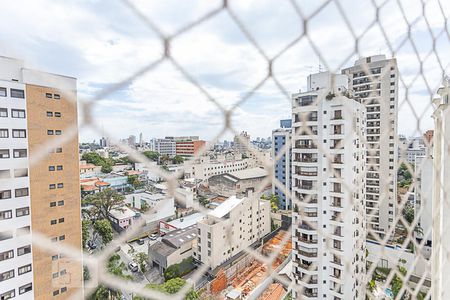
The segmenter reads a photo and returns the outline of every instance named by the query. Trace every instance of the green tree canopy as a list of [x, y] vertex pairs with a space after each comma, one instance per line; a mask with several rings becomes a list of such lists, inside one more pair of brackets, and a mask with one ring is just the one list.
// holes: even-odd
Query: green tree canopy
[[90, 215], [97, 219], [109, 219], [109, 215], [112, 209], [116, 209], [120, 210], [123, 205], [125, 205], [124, 201], [125, 197], [114, 190], [109, 188], [107, 188], [102, 191], [92, 195], [88, 195], [83, 201], [83, 205], [90, 205], [89, 211], [89, 215]]
[[144, 151], [142, 154], [151, 160], [156, 161], [158, 160], [159, 156], [160, 156], [158, 152], [152, 151]]
[[139, 266], [140, 269], [143, 274], [146, 270], [147, 263], [149, 258], [147, 253], [143, 252], [138, 252], [133, 255], [134, 259]]
[[94, 226], [94, 230], [102, 239], [103, 244], [108, 244], [113, 238], [113, 230], [111, 225], [109, 221], [105, 219], [101, 220], [99, 220], [95, 221]]
[[172, 160], [173, 163], [176, 164], [182, 164], [184, 162], [184, 158], [183, 157], [179, 155], [175, 155]]

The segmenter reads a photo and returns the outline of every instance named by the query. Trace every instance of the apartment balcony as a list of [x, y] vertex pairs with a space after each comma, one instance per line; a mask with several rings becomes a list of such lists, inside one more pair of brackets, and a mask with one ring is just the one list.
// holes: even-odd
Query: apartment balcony
[[305, 276], [302, 278], [301, 276], [300, 281], [303, 283], [311, 285], [314, 285], [318, 283], [318, 280], [316, 279], [311, 278], [311, 276]]
[[318, 297], [318, 293], [317, 292], [309, 291], [305, 289], [303, 291], [303, 296], [300, 298], [307, 299], [316, 299]]
[[296, 236], [298, 240], [299, 241], [303, 243], [311, 244], [313, 245], [318, 243], [318, 240], [316, 239], [311, 239], [305, 238], [300, 235], [301, 236], [297, 235]]
[[302, 176], [317, 176], [318, 174], [317, 170], [316, 172], [312, 171], [299, 171], [294, 173], [297, 175]]
[[317, 186], [315, 185], [299, 184], [297, 187], [297, 188], [305, 190], [312, 190], [317, 188]]
[[317, 163], [318, 161], [317, 157], [298, 157], [298, 158], [296, 157], [294, 161], [294, 162], [307, 163]]
[[295, 145], [295, 149], [317, 149], [317, 145], [316, 145], [312, 143], [310, 144], [297, 144]]
[[330, 260], [330, 263], [337, 267], [341, 268], [344, 267], [344, 264], [343, 264], [341, 259], [336, 258], [332, 258], [334, 259]]
[[380, 119], [380, 114], [368, 114], [367, 116], [367, 120], [371, 120]]
[[318, 254], [317, 252], [309, 252], [301, 250], [298, 250], [298, 254], [301, 255], [305, 256], [306, 257], [310, 257], [315, 258], [319, 255]]
[[301, 107], [310, 106], [314, 104], [316, 99], [317, 99], [317, 96], [313, 95], [308, 95], [310, 96], [304, 96], [296, 98], [295, 101], [296, 106]]
[[298, 229], [300, 229], [308, 231], [314, 231], [317, 229], [315, 228], [314, 228], [306, 224], [300, 224], [298, 227]]

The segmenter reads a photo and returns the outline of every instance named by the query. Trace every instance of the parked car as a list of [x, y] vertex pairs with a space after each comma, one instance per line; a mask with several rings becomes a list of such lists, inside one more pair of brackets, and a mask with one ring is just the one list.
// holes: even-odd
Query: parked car
[[87, 243], [88, 247], [92, 250], [96, 249], [97, 247], [97, 245], [93, 242], [95, 241], [89, 240]]
[[133, 272], [137, 272], [138, 270], [138, 266], [136, 262], [132, 261], [128, 263], [128, 268]]
[[145, 243], [143, 239], [138, 239], [137, 242], [137, 244], [141, 245], [145, 245], [143, 244]]
[[158, 236], [156, 235], [158, 234], [151, 234], [149, 237], [150, 240], [156, 240]]

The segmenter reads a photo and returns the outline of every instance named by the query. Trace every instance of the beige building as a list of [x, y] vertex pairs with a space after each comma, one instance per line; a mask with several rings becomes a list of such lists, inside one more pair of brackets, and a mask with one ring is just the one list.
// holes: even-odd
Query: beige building
[[261, 200], [255, 196], [240, 198], [233, 196], [222, 203], [208, 214], [205, 218], [197, 223], [198, 232], [197, 249], [194, 250], [194, 258], [204, 264], [208, 264], [211, 270], [231, 259], [242, 251], [256, 242], [269, 233], [271, 229], [270, 218], [270, 202]]
[[[64, 245], [80, 251], [81, 259], [81, 228], [77, 120], [76, 79], [68, 77], [27, 69], [22, 61], [0, 56], [0, 109], [3, 113], [0, 119], [1, 136], [0, 141], [1, 163], [3, 176], [0, 180], [0, 299], [51, 299], [56, 296], [60, 299], [68, 299], [82, 288], [82, 266], [79, 260], [70, 259], [61, 253], [58, 247]], [[39, 234], [55, 245], [51, 251], [40, 248], [38, 244], [31, 245], [31, 236]]]
[[229, 197], [233, 195], [246, 195], [250, 192], [257, 192], [259, 188], [270, 189], [270, 184], [266, 187], [262, 187], [263, 182], [268, 175], [267, 171], [261, 168], [255, 167], [256, 168], [246, 169], [242, 170], [223, 174], [219, 175], [213, 176], [209, 179], [209, 187], [211, 191], [220, 195], [224, 196]]

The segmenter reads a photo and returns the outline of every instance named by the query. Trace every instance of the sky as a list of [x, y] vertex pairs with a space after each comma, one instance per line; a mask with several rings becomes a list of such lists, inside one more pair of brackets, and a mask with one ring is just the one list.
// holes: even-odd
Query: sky
[[[449, 74], [450, 58], [449, 29], [445, 30], [445, 20], [450, 11], [450, 2], [429, 0], [424, 10], [420, 1], [374, 1], [380, 5], [385, 2], [378, 11], [378, 19], [372, 1], [341, 0], [339, 7], [334, 1], [326, 2], [315, 0], [284, 1], [248, 0], [244, 1], [228, 0], [230, 11], [224, 10], [170, 39], [170, 55], [182, 71], [167, 59], [150, 70], [98, 99], [97, 95], [113, 87], [144, 67], [160, 59], [164, 51], [164, 43], [162, 37], [172, 36], [191, 23], [221, 7], [222, 1], [201, 1], [95, 0], [63, 1], [41, 0], [1, 1], [0, 36], [0, 55], [23, 59], [28, 67], [78, 78], [78, 101], [89, 105], [97, 129], [80, 129], [80, 141], [98, 140], [101, 135], [106, 134], [118, 139], [142, 133], [145, 141], [155, 137], [182, 135], [198, 135], [205, 140], [231, 138], [232, 131], [218, 137], [224, 126], [224, 113], [214, 102], [220, 103], [220, 107], [228, 109], [239, 103], [232, 113], [231, 122], [234, 131], [248, 131], [252, 137], [268, 137], [281, 119], [290, 118], [291, 111], [289, 95], [306, 88], [306, 75], [323, 70], [338, 72], [341, 68], [351, 66], [358, 57], [379, 54], [396, 57], [400, 73], [398, 132], [407, 135], [415, 135], [433, 127], [430, 101], [444, 74]], [[268, 59], [273, 59], [272, 70], [275, 80], [270, 78], [260, 85], [268, 73]], [[154, 24], [159, 30], [154, 30], [149, 24]], [[80, 112], [79, 124], [84, 123]], [[244, 30], [237, 25], [236, 18]], [[308, 21], [303, 21], [299, 13]]]

